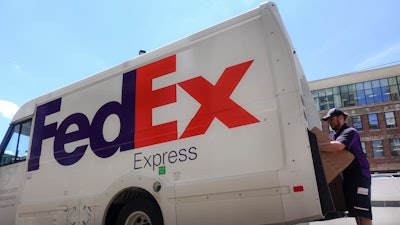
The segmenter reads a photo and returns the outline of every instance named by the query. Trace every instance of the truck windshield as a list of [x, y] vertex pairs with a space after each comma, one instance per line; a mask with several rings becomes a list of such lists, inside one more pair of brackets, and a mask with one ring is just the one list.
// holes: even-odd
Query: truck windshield
[[1, 159], [0, 166], [6, 165], [19, 162], [27, 160], [26, 159], [30, 139], [31, 121], [32, 120], [28, 120], [21, 123], [16, 124], [12, 124], [9, 128], [1, 144], [0, 149], [0, 153]]

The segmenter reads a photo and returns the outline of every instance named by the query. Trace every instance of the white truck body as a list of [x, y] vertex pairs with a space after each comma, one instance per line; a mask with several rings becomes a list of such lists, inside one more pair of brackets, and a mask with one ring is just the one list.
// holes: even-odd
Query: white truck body
[[[319, 118], [304, 75], [274, 3], [264, 3], [258, 8], [176, 42], [140, 56], [95, 75], [35, 99], [22, 106], [13, 119], [10, 129], [2, 143], [1, 156], [4, 161], [0, 168], [0, 224], [93, 224], [111, 225], [115, 223], [124, 206], [130, 202], [145, 198], [160, 208], [163, 224], [169, 225], [208, 224], [291, 224], [323, 218], [326, 211], [332, 208], [328, 191], [321, 174], [320, 159], [313, 156], [308, 129], [320, 126]], [[7, 161], [10, 151], [8, 142], [13, 133], [25, 138], [28, 144], [16, 145], [16, 156]], [[23, 121], [25, 129], [15, 129]]]

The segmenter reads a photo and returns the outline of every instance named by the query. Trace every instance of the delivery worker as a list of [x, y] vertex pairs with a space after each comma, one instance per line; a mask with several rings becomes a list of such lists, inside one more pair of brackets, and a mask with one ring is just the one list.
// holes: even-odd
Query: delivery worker
[[320, 151], [332, 152], [346, 150], [352, 153], [356, 157], [347, 168], [343, 172], [343, 190], [345, 195], [346, 205], [350, 217], [355, 217], [356, 221], [358, 225], [372, 225], [371, 198], [371, 175], [367, 158], [362, 149], [359, 135], [356, 129], [349, 127], [346, 123], [346, 119], [348, 118], [348, 114], [337, 108], [333, 108], [328, 111], [327, 115], [322, 118], [323, 121], [328, 121], [330, 126], [335, 132], [332, 137], [332, 141], [320, 144], [319, 147]]

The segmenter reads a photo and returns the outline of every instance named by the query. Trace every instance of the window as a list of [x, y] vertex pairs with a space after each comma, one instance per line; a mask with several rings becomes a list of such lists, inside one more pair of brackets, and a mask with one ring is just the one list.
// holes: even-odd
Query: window
[[363, 130], [362, 119], [361, 121], [361, 116], [352, 116], [352, 120], [353, 126], [356, 130], [361, 131]]
[[349, 101], [347, 103], [348, 105], [346, 106], [356, 106], [357, 104], [357, 99], [358, 101], [357, 97], [356, 92], [349, 92], [348, 97], [349, 97]]
[[356, 86], [355, 84], [351, 84], [349, 85], [344, 85], [339, 87], [341, 100], [342, 100], [342, 105], [345, 107], [353, 106], [357, 105], [357, 101], [356, 90]]
[[341, 100], [341, 96], [337, 94], [332, 96], [334, 97], [334, 106], [335, 108], [339, 108], [342, 107], [341, 102], [342, 102]]
[[383, 98], [381, 93], [381, 89], [379, 88], [373, 88], [375, 89], [371, 89], [373, 90], [374, 102], [377, 103], [383, 102]]
[[328, 109], [328, 104], [326, 96], [321, 96], [323, 97], [319, 97], [318, 100], [320, 106], [320, 110], [328, 110], [329, 108]]
[[398, 138], [394, 139], [390, 139], [389, 141], [390, 145], [391, 153], [392, 156], [400, 156], [400, 139]]
[[366, 99], [364, 90], [357, 90], [357, 95], [358, 105], [365, 105], [366, 103]]
[[388, 84], [392, 86], [393, 85], [397, 85], [397, 82], [396, 77], [392, 77], [388, 78]]
[[372, 104], [391, 101], [400, 101], [400, 76], [391, 77], [352, 84], [344, 85], [322, 89], [312, 91], [313, 96], [318, 110], [327, 110], [334, 107], [338, 108], [343, 107], [348, 107], [360, 105]]
[[10, 164], [17, 162], [23, 161], [26, 159], [28, 148], [30, 138], [31, 120], [18, 124], [12, 125], [9, 129], [0, 147], [1, 147], [0, 155], [1, 157], [0, 166]]
[[349, 92], [355, 92], [356, 90], [356, 85], [355, 84], [352, 84], [348, 85], [348, 88]]
[[361, 143], [362, 149], [365, 155], [367, 156], [366, 147], [365, 146], [365, 142], [362, 141]]
[[374, 102], [374, 95], [372, 89], [366, 89], [365, 91], [366, 103], [369, 104], [373, 104]]
[[396, 122], [395, 116], [394, 112], [385, 112], [386, 128], [395, 128], [397, 127]]
[[385, 78], [380, 80], [381, 92], [383, 100], [383, 102], [388, 102], [389, 100], [389, 96], [390, 92], [389, 94], [388, 83], [388, 79]]
[[372, 87], [371, 81], [366, 81], [368, 82], [364, 82], [364, 89], [371, 89]]
[[388, 85], [388, 79], [384, 78], [385, 79], [382, 79], [378, 82], [380, 82], [380, 86], [383, 87], [387, 87]]
[[334, 102], [333, 95], [330, 95], [326, 96], [328, 108], [331, 109], [329, 108], [334, 108]]
[[313, 98], [318, 97], [318, 91], [314, 91], [316, 90], [312, 91], [311, 90], [312, 96], [315, 97]]
[[350, 106], [350, 105], [349, 101], [350, 103], [349, 94], [347, 93], [343, 93], [341, 94], [342, 104], [345, 108], [346, 107]]
[[373, 154], [374, 158], [380, 158], [385, 157], [384, 154], [382, 140], [376, 140], [372, 141]]
[[369, 125], [369, 129], [372, 130], [379, 129], [380, 127], [379, 128], [378, 115], [376, 114], [370, 114], [368, 115]]
[[389, 89], [390, 89], [389, 96], [390, 94], [389, 99], [392, 101], [399, 101], [400, 99], [399, 90], [397, 85], [395, 86], [390, 86]]

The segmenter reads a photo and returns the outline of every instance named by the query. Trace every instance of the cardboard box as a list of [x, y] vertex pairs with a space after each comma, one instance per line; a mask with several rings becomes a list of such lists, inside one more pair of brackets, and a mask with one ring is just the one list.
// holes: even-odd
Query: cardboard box
[[[320, 152], [321, 154], [321, 158], [327, 182], [329, 185], [337, 176], [341, 175], [341, 173], [354, 159], [354, 155], [348, 151], [344, 150], [345, 151], [331, 152]], [[311, 130], [315, 135], [316, 135], [318, 143], [323, 143], [332, 141], [328, 134], [324, 133], [319, 129], [315, 127]]]
[[343, 179], [341, 175], [337, 176], [329, 184], [329, 188], [331, 193], [332, 199], [334, 203], [336, 211], [346, 211], [346, 205], [344, 196], [343, 185]]

